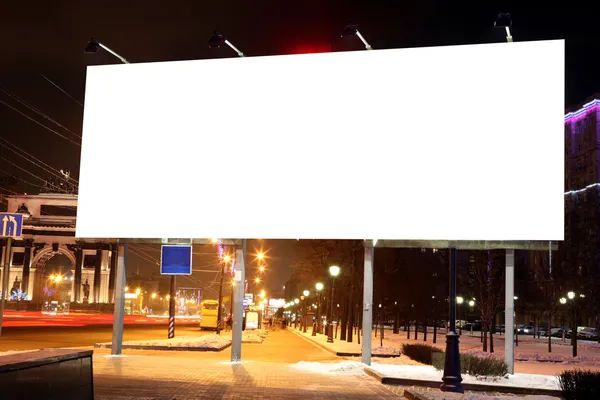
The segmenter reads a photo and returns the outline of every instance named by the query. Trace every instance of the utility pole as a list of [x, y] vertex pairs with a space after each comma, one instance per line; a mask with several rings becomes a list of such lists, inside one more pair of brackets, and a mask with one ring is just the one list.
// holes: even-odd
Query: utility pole
[[221, 330], [222, 319], [222, 307], [223, 297], [222, 293], [223, 289], [223, 282], [225, 273], [225, 269], [226, 265], [224, 261], [221, 270], [220, 282], [219, 293], [218, 304], [217, 327], [216, 333], [219, 335]]

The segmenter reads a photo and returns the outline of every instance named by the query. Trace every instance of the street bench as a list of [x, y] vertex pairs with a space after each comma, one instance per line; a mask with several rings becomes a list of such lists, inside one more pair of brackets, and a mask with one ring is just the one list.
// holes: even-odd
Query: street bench
[[67, 349], [43, 349], [35, 351], [11, 354], [0, 356], [0, 387], [2, 391], [1, 398], [5, 400], [14, 399], [59, 400], [93, 400], [93, 378], [92, 359], [93, 351], [89, 350], [82, 351]]

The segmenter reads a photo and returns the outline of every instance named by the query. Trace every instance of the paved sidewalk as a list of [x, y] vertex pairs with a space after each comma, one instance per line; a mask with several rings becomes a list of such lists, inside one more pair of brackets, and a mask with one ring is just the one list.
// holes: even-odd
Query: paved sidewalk
[[153, 352], [133, 352], [121, 357], [110, 357], [107, 352], [95, 350], [94, 365], [95, 392], [97, 400], [124, 400], [175, 399], [180, 400], [205, 399], [396, 399], [400, 396], [359, 370], [342, 373], [315, 373], [297, 369], [291, 364], [277, 362], [249, 361], [237, 365], [227, 362], [228, 355], [223, 355], [223, 360], [207, 359], [202, 358], [203, 354], [196, 353], [196, 357], [185, 354]]

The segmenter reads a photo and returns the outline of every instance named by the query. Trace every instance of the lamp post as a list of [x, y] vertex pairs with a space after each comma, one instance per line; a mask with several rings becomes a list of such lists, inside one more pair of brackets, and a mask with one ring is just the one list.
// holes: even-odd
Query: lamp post
[[[565, 341], [565, 336], [564, 321], [564, 317], [563, 320], [560, 322], [564, 322], [560, 325], [562, 325], [561, 329], [562, 333], [562, 342], [564, 345]], [[560, 300], [559, 300], [562, 305], [564, 305], [567, 303], [567, 299], [565, 297], [561, 297]]]
[[333, 316], [334, 292], [335, 278], [339, 275], [340, 271], [340, 267], [333, 265], [329, 267], [329, 273], [331, 277], [331, 291], [330, 306], [328, 311], [327, 324], [328, 334], [327, 343], [334, 343], [333, 336], [333, 324], [331, 323]]
[[462, 334], [462, 328], [461, 309], [461, 305], [463, 304], [464, 300], [464, 298], [460, 296], [459, 295], [456, 299], [456, 302], [458, 306], [458, 310], [459, 324], [459, 336], [463, 335]]
[[299, 299], [297, 298], [294, 299], [295, 309], [294, 328], [297, 329], [298, 321], [298, 309]]
[[449, 325], [446, 337], [446, 348], [444, 370], [442, 380], [443, 382], [440, 388], [443, 391], [464, 393], [462, 382], [459, 348], [459, 338], [456, 332], [456, 274], [457, 252], [456, 248], [451, 248], [449, 251], [449, 293], [448, 301], [449, 307]]
[[345, 37], [355, 35], [360, 39], [365, 46], [366, 50], [373, 50], [371, 46], [365, 39], [361, 34], [358, 29], [357, 25], [346, 25], [342, 31], [341, 36], [341, 37]]
[[307, 316], [308, 310], [307, 305], [308, 301], [308, 297], [311, 293], [307, 290], [304, 290], [303, 293], [304, 296], [300, 296], [303, 301], [303, 333], [307, 333]]
[[585, 295], [580, 293], [578, 297], [572, 290], [566, 294], [568, 298], [571, 302], [572, 306], [572, 310], [571, 337], [571, 342], [573, 351], [572, 354], [573, 357], [577, 357], [577, 337], [578, 333], [577, 324], [577, 312], [576, 301], [577, 297], [584, 299]]
[[[211, 36], [209, 40], [209, 48], [220, 48], [224, 44], [225, 44], [235, 51], [239, 57], [245, 57], [244, 53], [243, 53], [238, 49], [228, 40], [221, 34], [215, 31]], [[259, 256], [263, 255], [263, 253], [259, 253]], [[260, 256], [259, 259], [263, 259]]]
[[321, 313], [320, 300], [321, 292], [324, 286], [322, 283], [318, 282], [315, 286], [316, 290], [317, 306], [317, 313], [315, 322], [313, 323], [313, 327], [312, 336], [316, 336], [317, 332], [321, 333]]
[[[472, 313], [474, 305], [475, 305], [475, 301], [474, 300], [470, 300], [469, 303], [470, 308], [470, 312]], [[470, 333], [472, 337], [473, 335], [473, 323], [471, 323], [470, 326]]]

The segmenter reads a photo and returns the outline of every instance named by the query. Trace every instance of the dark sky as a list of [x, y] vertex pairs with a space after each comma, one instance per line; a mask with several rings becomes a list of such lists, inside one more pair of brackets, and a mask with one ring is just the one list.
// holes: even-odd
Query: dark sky
[[[70, 170], [77, 178], [80, 146], [58, 136], [58, 133], [78, 143], [81, 132], [84, 92], [86, 65], [120, 62], [105, 51], [92, 56], [82, 54], [89, 37], [95, 37], [132, 62], [147, 62], [236, 56], [229, 48], [209, 49], [206, 41], [213, 30], [218, 29], [248, 56], [284, 54], [327, 49], [332, 51], [359, 50], [362, 46], [357, 37], [340, 39], [339, 32], [346, 23], [355, 23], [375, 49], [484, 43], [505, 41], [503, 31], [493, 29], [493, 22], [498, 12], [511, 12], [513, 16], [513, 34], [515, 41], [563, 38], [567, 40], [566, 67], [566, 106], [578, 105], [600, 90], [600, 79], [596, 69], [600, 52], [595, 10], [585, 7], [553, 6], [551, 2], [514, 6], [509, 2], [482, 2], [474, 7], [472, 1], [463, 6], [451, 1], [424, 1], [410, 2], [383, 0], [342, 1], [308, 0], [294, 2], [282, 0], [178, 1], [89, 1], [74, 0], [56, 2], [44, 1], [2, 1], [0, 5], [0, 100], [55, 131], [50, 132], [0, 102], [0, 141], [6, 140], [56, 169]], [[0, 177], [16, 173], [22, 184], [9, 190], [35, 193], [47, 174], [39, 168], [39, 161], [20, 157], [0, 145]], [[58, 84], [69, 96], [56, 89], [43, 76]], [[43, 112], [43, 116], [26, 106], [23, 101]], [[105, 184], [110, 187], [111, 176], [107, 176]], [[111, 155], [106, 153], [106, 161], [110, 162]], [[160, 206], [158, 195], [154, 201]], [[5, 188], [0, 193], [9, 194]]]

